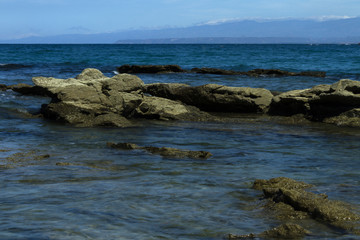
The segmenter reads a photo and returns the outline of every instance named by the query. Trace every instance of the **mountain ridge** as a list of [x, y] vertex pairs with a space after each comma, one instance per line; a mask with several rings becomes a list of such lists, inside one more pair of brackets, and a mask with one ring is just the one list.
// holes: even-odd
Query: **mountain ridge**
[[188, 27], [183, 27], [169, 28], [150, 30], [129, 30], [109, 33], [89, 34], [71, 34], [42, 37], [30, 37], [13, 40], [1, 41], [8, 43], [111, 43], [209, 43], [356, 43], [360, 42], [360, 16], [355, 18], [333, 19], [329, 20], [319, 21], [312, 19], [298, 19], [268, 20], [264, 21], [252, 20], [225, 21], [220, 23], [196, 25]]

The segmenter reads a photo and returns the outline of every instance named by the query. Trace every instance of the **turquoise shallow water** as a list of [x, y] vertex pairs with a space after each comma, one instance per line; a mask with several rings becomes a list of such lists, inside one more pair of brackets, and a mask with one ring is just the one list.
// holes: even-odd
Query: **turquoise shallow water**
[[[112, 128], [77, 128], [65, 126], [40, 119], [24, 118], [24, 113], [37, 111], [42, 103], [47, 103], [50, 99], [19, 95], [10, 91], [0, 92], [0, 218], [0, 239], [221, 239], [229, 233], [239, 234], [258, 233], [278, 225], [280, 221], [261, 208], [260, 192], [250, 189], [254, 179], [284, 176], [316, 185], [313, 191], [328, 194], [329, 198], [349, 202], [359, 209], [360, 197], [360, 130], [321, 124], [294, 125], [284, 124], [272, 118], [247, 115], [239, 115], [235, 123], [140, 122], [138, 127], [122, 129]], [[0, 45], [0, 64], [21, 64], [27, 66], [19, 68], [0, 68], [0, 84], [30, 83], [33, 76], [52, 76], [60, 78], [74, 77], [87, 67], [96, 67], [111, 77], [117, 66], [124, 64], [177, 64], [186, 69], [203, 66], [239, 70], [250, 70], [256, 68], [276, 68], [293, 71], [319, 70], [328, 72], [326, 78], [299, 77], [285, 78], [201, 75], [190, 74], [138, 75], [146, 82], [180, 82], [195, 85], [215, 83], [231, 86], [263, 87], [280, 91], [305, 88], [318, 84], [330, 84], [342, 78], [360, 79], [360, 46], [330, 45], [311, 46], [307, 45]], [[118, 142], [131, 142], [144, 146], [151, 145], [210, 151], [214, 156], [208, 160], [168, 159], [141, 151], [120, 151], [106, 147], [107, 141]], [[315, 235], [306, 239], [347, 239], [353, 237], [314, 221], [302, 221], [302, 225], [308, 227]], [[18, 153], [28, 153], [14, 162], [8, 159]], [[36, 159], [46, 154], [51, 157]]]

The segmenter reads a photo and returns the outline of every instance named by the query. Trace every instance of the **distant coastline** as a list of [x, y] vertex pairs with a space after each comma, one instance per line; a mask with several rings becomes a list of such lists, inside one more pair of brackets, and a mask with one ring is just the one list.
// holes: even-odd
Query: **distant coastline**
[[172, 38], [150, 39], [135, 39], [119, 40], [114, 43], [119, 44], [359, 44], [360, 40], [360, 37], [356, 38], [345, 38], [323, 39], [297, 38], [275, 37], [242, 37], [238, 38], [232, 37], [204, 37], [200, 38]]

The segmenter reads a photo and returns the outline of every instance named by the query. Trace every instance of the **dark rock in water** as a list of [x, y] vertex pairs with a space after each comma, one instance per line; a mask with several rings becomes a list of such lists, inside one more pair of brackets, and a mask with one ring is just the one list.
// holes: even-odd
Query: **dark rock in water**
[[322, 78], [326, 77], [326, 72], [322, 71], [305, 71], [303, 72], [297, 73], [296, 76], [306, 76], [317, 77]]
[[190, 70], [192, 71], [191, 72], [202, 74], [207, 74], [228, 75], [246, 75], [252, 77], [258, 77], [262, 76], [273, 77], [297, 76], [304, 76], [321, 77], [325, 77], [327, 73], [320, 71], [306, 71], [298, 73], [292, 72], [276, 69], [254, 69], [247, 72], [241, 72], [237, 71], [220, 69], [214, 68], [194, 68]]
[[269, 199], [275, 203], [280, 203], [288, 205], [296, 211], [301, 211], [306, 213], [315, 220], [319, 220], [340, 229], [346, 230], [355, 234], [360, 234], [360, 215], [352, 212], [344, 202], [329, 200], [325, 194], [317, 194], [310, 192], [304, 190], [310, 186], [310, 185], [287, 178], [281, 178], [276, 178], [268, 180], [256, 180], [254, 183], [253, 188], [263, 191], [265, 198]]
[[4, 91], [8, 90], [8, 86], [4, 84], [0, 84], [0, 91]]
[[[201, 68], [193, 68], [189, 71], [193, 73], [204, 74], [229, 75], [245, 75], [253, 77], [266, 76], [274, 77], [293, 76], [304, 76], [321, 77], [325, 77], [327, 73], [320, 71], [306, 71], [298, 73], [292, 72], [276, 69], [256, 69], [245, 72], [230, 70], [214, 68], [203, 67]], [[176, 65], [123, 65], [117, 68], [118, 73], [149, 73], [153, 74], [160, 73], [180, 73], [189, 72]]]
[[119, 67], [118, 66], [117, 71], [120, 73], [153, 73], [151, 74], [158, 73], [177, 73], [186, 72], [180, 66], [176, 65], [123, 65]]
[[0, 71], [5, 71], [17, 69], [24, 68], [28, 68], [33, 66], [28, 65], [18, 64], [0, 64]]
[[310, 232], [299, 225], [295, 224], [283, 224], [279, 226], [269, 230], [263, 232], [259, 234], [253, 234], [253, 233], [245, 235], [237, 235], [229, 234], [228, 239], [231, 240], [235, 240], [260, 238], [271, 239], [296, 239], [305, 237], [305, 236], [310, 234]]
[[253, 69], [255, 70], [251, 70], [243, 74], [254, 77], [265, 76], [281, 77], [292, 76], [303, 76], [320, 77], [322, 78], [326, 76], [326, 73], [321, 71], [306, 71], [297, 73], [293, 72], [286, 71], [277, 69]]
[[54, 95], [46, 89], [38, 86], [33, 86], [28, 84], [20, 83], [18, 84], [12, 85], [8, 87], [10, 89], [21, 94], [26, 95], [30, 95], [45, 96], [50, 97]]
[[294, 76], [297, 74], [290, 72], [286, 71], [277, 69], [255, 69], [247, 72], [246, 75], [252, 76], [256, 77], [265, 75], [268, 76], [280, 77], [281, 76]]
[[269, 90], [258, 88], [236, 87], [229, 87], [215, 84], [211, 84], [195, 87], [182, 84], [150, 84], [144, 86], [144, 92], [155, 96], [167, 98], [174, 100], [177, 100], [189, 105], [195, 106], [202, 110], [212, 112], [237, 112], [246, 113], [259, 112], [261, 113], [266, 111], [272, 100], [273, 96]]
[[150, 146], [142, 147], [132, 143], [113, 143], [109, 142], [108, 141], [107, 146], [112, 148], [126, 150], [135, 150], [137, 149], [144, 150], [151, 153], [152, 154], [156, 154], [164, 157], [173, 158], [181, 158], [202, 159], [206, 159], [212, 156], [212, 154], [208, 152], [204, 151], [199, 151], [183, 150], [174, 148], [162, 147], [161, 148], [157, 147]]
[[231, 70], [227, 70], [214, 68], [207, 68], [203, 67], [205, 68], [193, 68], [192, 67], [191, 72], [202, 74], [208, 74], [225, 75], [237, 75], [246, 74], [244, 73]]
[[135, 144], [131, 143], [115, 143], [109, 142], [108, 141], [107, 146], [112, 148], [124, 150], [128, 150], [143, 149], [143, 148]]

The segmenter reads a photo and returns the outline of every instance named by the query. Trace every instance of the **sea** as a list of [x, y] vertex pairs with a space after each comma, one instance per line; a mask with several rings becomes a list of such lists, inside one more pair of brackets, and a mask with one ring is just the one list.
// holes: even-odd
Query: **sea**
[[[277, 118], [260, 115], [237, 114], [236, 121], [226, 123], [210, 122], [143, 121], [137, 127], [125, 128], [100, 127], [79, 128], [30, 116], [40, 110], [41, 105], [49, 103], [50, 98], [35, 96], [26, 96], [7, 90], [0, 93], [0, 239], [173, 239], [226, 239], [229, 234], [260, 233], [284, 223], [271, 211], [265, 208], [261, 192], [251, 188], [255, 179], [268, 179], [276, 177], [287, 177], [315, 185], [310, 191], [328, 195], [329, 199], [344, 201], [358, 214], [360, 207], [360, 129], [317, 123], [292, 124]], [[39, 76], [67, 79], [74, 77], [86, 68], [97, 68], [109, 77], [116, 75], [116, 67], [126, 64], [176, 64], [187, 70], [196, 67], [208, 67], [244, 71], [260, 68], [285, 70], [294, 72], [309, 71], [326, 71], [326, 78], [304, 76], [281, 77], [267, 76], [229, 76], [186, 73], [158, 74], [137, 74], [146, 83], [183, 83], [195, 86], [212, 83], [230, 86], [264, 88], [274, 91], [285, 91], [308, 88], [321, 84], [331, 84], [341, 79], [360, 80], [360, 45], [270, 45], [195, 44], [143, 45], [99, 45], [2, 44], [0, 48], [0, 84], [10, 85], [20, 83], [32, 84], [32, 77]], [[207, 160], [177, 159], [163, 157], [139, 150], [132, 151], [118, 150], [107, 147], [106, 142], [128, 142], [143, 146], [172, 147], [180, 149], [209, 151], [214, 155]], [[313, 232], [304, 239], [359, 239], [359, 237], [314, 220], [291, 220]]]

